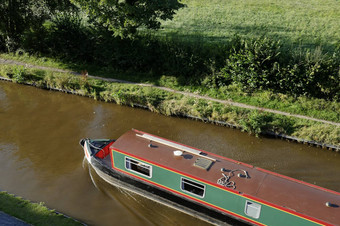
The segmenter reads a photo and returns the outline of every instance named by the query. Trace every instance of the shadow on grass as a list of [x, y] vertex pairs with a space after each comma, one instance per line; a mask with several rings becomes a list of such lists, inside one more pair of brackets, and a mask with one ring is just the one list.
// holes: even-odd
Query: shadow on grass
[[[283, 26], [267, 25], [236, 25], [230, 27], [229, 31], [224, 35], [208, 35], [197, 32], [198, 33], [185, 34], [181, 32], [175, 31], [167, 31], [163, 30], [157, 33], [154, 33], [155, 36], [162, 37], [166, 37], [174, 40], [195, 43], [201, 42], [220, 45], [230, 46], [232, 44], [230, 42], [238, 36], [247, 39], [261, 38], [263, 37], [268, 38], [274, 41], [280, 41], [283, 50], [288, 51], [292, 51], [298, 49], [310, 50], [312, 51], [317, 48], [321, 48], [326, 51], [331, 53], [336, 51], [337, 46], [329, 42], [320, 40], [321, 39], [314, 36], [303, 35], [303, 36], [292, 39], [289, 33], [297, 33], [297, 30], [287, 28]], [[300, 29], [300, 33], [304, 30]], [[251, 37], [248, 35], [251, 34]]]

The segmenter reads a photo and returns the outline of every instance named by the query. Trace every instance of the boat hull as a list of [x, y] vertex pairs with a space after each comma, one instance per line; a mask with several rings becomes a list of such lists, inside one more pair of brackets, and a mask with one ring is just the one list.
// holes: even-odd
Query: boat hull
[[[123, 185], [131, 191], [204, 220], [218, 224], [227, 223], [234, 225], [246, 224], [259, 225], [335, 225], [339, 218], [338, 209], [340, 198], [339, 193], [258, 168], [253, 166], [184, 145], [136, 130], [132, 130], [123, 135], [115, 141], [103, 148], [101, 141], [88, 139], [81, 141], [87, 161], [101, 178], [107, 182], [116, 186]], [[100, 148], [95, 148], [95, 143], [100, 144]]]
[[195, 217], [212, 224], [217, 225], [249, 225], [249, 223], [243, 222], [239, 219], [235, 219], [230, 216], [198, 204], [169, 192], [165, 190], [159, 188], [124, 174], [118, 171], [109, 168], [96, 159], [93, 158], [90, 163], [90, 165], [95, 171], [99, 177], [108, 183], [114, 186], [122, 188], [130, 192], [137, 194], [164, 205], [182, 212], [191, 216]]

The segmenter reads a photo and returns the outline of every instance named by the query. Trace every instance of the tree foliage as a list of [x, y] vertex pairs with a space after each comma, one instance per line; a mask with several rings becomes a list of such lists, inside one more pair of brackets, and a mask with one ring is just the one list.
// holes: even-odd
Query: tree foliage
[[11, 51], [16, 48], [25, 32], [30, 32], [40, 28], [46, 19], [50, 18], [56, 10], [64, 10], [71, 7], [71, 3], [67, 0], [4, 0], [0, 0], [0, 39], [1, 43], [5, 46], [7, 51]]
[[73, 0], [71, 1], [80, 6], [88, 15], [92, 21], [106, 27], [113, 32], [115, 36], [130, 37], [135, 34], [138, 28], [143, 26], [149, 29], [159, 29], [161, 24], [160, 20], [172, 19], [175, 11], [185, 6], [177, 1], [179, 0]]

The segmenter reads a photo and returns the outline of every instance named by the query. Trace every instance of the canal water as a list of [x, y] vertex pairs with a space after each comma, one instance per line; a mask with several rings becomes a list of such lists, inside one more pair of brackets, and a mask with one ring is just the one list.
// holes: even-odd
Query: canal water
[[134, 128], [237, 160], [340, 192], [340, 158], [339, 153], [308, 146], [275, 139], [263, 138], [259, 139], [236, 130], [181, 118], [167, 117], [139, 109], [96, 101], [88, 98], [34, 88], [27, 86], [0, 81], [0, 190], [4, 190], [35, 202], [43, 202], [49, 207], [57, 210], [91, 225], [207, 225], [204, 222], [172, 209], [107, 184], [98, 178], [84, 162], [84, 154], [78, 142], [81, 138], [116, 138], [128, 130]]

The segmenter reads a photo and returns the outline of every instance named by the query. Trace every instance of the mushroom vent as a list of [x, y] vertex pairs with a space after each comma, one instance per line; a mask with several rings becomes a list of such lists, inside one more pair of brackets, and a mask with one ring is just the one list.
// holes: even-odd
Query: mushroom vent
[[174, 156], [176, 156], [177, 157], [182, 155], [184, 153], [182, 151], [178, 150], [177, 150], [173, 152]]
[[194, 164], [194, 166], [205, 169], [206, 170], [208, 170], [212, 163], [212, 161], [208, 159], [204, 158], [197, 158]]

